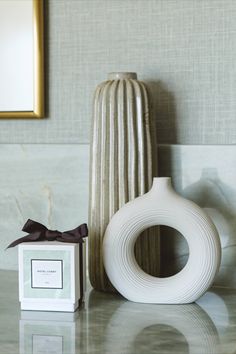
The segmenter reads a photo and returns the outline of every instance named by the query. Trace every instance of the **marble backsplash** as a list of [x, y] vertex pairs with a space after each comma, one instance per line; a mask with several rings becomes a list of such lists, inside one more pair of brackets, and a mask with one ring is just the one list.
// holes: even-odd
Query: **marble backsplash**
[[13, 240], [26, 235], [21, 229], [28, 218], [44, 223], [48, 227], [53, 229], [64, 230], [72, 229], [82, 223], [87, 221], [88, 179], [88, 163], [89, 149], [88, 145], [43, 145], [39, 144], [19, 145], [14, 145], [1, 144], [0, 157], [0, 269], [17, 269], [17, 247], [9, 250], [5, 251], [6, 246]]
[[[17, 269], [17, 249], [4, 250], [11, 241], [24, 235], [21, 229], [25, 221], [29, 218], [39, 221], [52, 228], [63, 230], [72, 228], [87, 220], [88, 198], [88, 179], [89, 145], [49, 144], [28, 144], [24, 145], [16, 144], [1, 144], [0, 155], [0, 261], [0, 269]], [[212, 218], [220, 234], [223, 252], [222, 263], [215, 284], [228, 287], [236, 287], [236, 186], [236, 146], [229, 146], [160, 145], [158, 149], [159, 155], [159, 176], [172, 176], [174, 186], [177, 192], [199, 204]], [[161, 253], [162, 275], [167, 276], [181, 269], [188, 259], [188, 248], [184, 238], [175, 231], [162, 226], [161, 231], [161, 241], [162, 249]]]

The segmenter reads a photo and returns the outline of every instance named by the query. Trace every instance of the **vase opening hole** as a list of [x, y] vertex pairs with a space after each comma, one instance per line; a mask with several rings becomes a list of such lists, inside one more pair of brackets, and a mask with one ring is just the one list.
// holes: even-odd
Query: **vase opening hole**
[[169, 277], [174, 275], [180, 272], [185, 266], [188, 261], [189, 255], [189, 247], [187, 242], [184, 236], [177, 230], [171, 227], [162, 225], [160, 228], [160, 253], [161, 257], [160, 262], [160, 277]]
[[[164, 278], [172, 276], [180, 272], [184, 268], [188, 261], [189, 255], [189, 249], [188, 244], [184, 236], [177, 230], [171, 227], [162, 225], [148, 228], [143, 232], [139, 236], [136, 241], [135, 246], [135, 257], [137, 262], [142, 270], [144, 270], [147, 274]], [[152, 235], [157, 235], [157, 239], [156, 248], [154, 246], [150, 251], [149, 262], [142, 257], [140, 251], [138, 254], [138, 250], [143, 249], [148, 250], [149, 247], [147, 238], [154, 236]], [[150, 257], [152, 260], [153, 267], [150, 270]], [[160, 250], [160, 258], [158, 263], [157, 257], [159, 257], [159, 248]], [[142, 247], [138, 247], [136, 246], [142, 242]], [[160, 236], [158, 242], [158, 228]], [[147, 251], [144, 252], [147, 254]]]

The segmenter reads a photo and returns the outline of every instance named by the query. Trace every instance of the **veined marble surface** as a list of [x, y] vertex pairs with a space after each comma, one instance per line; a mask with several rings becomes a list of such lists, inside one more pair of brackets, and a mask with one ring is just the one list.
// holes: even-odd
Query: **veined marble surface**
[[53, 145], [47, 144], [41, 145], [37, 144], [21, 145], [20, 144], [12, 145], [2, 144], [0, 151], [0, 161], [1, 165], [0, 176], [0, 269], [17, 269], [17, 247], [6, 251], [4, 250], [11, 241], [26, 235], [21, 229], [28, 218], [41, 222], [50, 228], [61, 230], [67, 230], [72, 229], [82, 223], [87, 222], [88, 200], [88, 179], [89, 145]]
[[0, 271], [0, 334], [1, 354], [111, 354], [152, 354], [156, 353], [167, 354], [171, 353], [180, 354], [236, 354], [236, 291], [231, 289], [213, 288], [194, 304], [186, 305], [159, 305], [130, 303], [118, 295], [101, 293], [89, 289], [86, 294], [83, 308], [74, 314], [68, 313], [39, 312], [31, 311], [20, 311], [18, 302], [17, 271]]
[[[220, 236], [222, 248], [222, 260], [219, 273], [214, 284], [229, 287], [236, 287], [236, 179], [236, 146], [219, 146], [169, 145], [163, 145], [159, 147], [159, 176], [171, 176], [175, 190], [183, 196], [195, 202], [206, 211], [216, 225]], [[162, 272], [166, 277], [181, 269], [186, 262], [188, 257], [188, 249], [187, 244], [182, 237], [172, 230], [164, 228], [161, 231], [161, 254]]]

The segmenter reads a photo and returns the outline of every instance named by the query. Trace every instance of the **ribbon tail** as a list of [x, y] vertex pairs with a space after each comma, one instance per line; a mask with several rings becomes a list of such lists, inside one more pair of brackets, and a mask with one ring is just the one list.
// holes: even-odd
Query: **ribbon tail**
[[8, 245], [6, 249], [14, 247], [21, 243], [25, 242], [29, 242], [38, 241], [42, 240], [42, 237], [40, 232], [36, 232], [32, 234], [29, 234], [14, 241], [9, 245]]
[[86, 223], [82, 224], [78, 227], [81, 237], [83, 238], [88, 236], [88, 228]]
[[5, 248], [7, 249], [12, 248], [23, 242], [28, 242], [33, 241], [29, 239], [29, 235], [22, 237], [14, 241]]

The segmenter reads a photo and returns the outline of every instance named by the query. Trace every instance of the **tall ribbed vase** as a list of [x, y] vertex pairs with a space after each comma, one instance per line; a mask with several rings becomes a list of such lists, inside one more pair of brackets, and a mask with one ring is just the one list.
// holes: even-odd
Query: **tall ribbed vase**
[[[152, 184], [152, 176], [156, 173], [154, 164], [156, 159], [153, 155], [153, 127], [151, 126], [149, 104], [147, 91], [143, 83], [138, 81], [136, 73], [110, 73], [107, 81], [100, 84], [95, 91], [90, 154], [90, 193], [89, 216], [89, 271], [91, 284], [96, 289], [106, 291], [115, 291], [108, 279], [103, 266], [102, 245], [105, 230], [113, 214], [127, 202], [147, 192]], [[157, 227], [145, 231], [146, 235], [137, 240], [135, 248], [135, 256], [138, 263], [144, 271], [156, 277], [159, 273], [159, 240]]]

